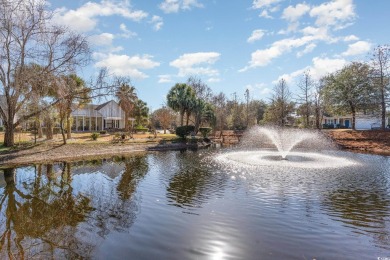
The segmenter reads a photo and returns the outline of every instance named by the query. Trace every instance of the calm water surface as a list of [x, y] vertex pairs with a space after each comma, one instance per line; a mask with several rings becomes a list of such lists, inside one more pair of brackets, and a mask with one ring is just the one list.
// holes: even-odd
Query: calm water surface
[[64, 163], [7, 169], [0, 176], [0, 258], [45, 258], [144, 259], [373, 259], [390, 256], [390, 161], [388, 157], [340, 153], [337, 156], [348, 156], [361, 164], [340, 169], [290, 169], [266, 167], [244, 170], [230, 169], [213, 162], [209, 152], [187, 152], [151, 153], [124, 158], [74, 163]]

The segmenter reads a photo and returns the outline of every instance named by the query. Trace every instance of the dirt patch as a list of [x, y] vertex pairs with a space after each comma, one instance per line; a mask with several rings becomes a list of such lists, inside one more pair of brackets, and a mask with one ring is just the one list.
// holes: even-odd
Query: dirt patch
[[390, 155], [390, 131], [376, 130], [323, 130], [324, 134], [328, 135], [340, 148], [345, 149], [352, 151], [366, 153], [382, 155]]

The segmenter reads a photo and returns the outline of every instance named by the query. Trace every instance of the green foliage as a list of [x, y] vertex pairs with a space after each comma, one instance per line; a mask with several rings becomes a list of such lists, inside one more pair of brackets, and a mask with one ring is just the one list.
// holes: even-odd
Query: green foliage
[[147, 103], [139, 99], [137, 99], [134, 105], [133, 114], [136, 120], [136, 124], [139, 125], [143, 124], [145, 119], [148, 117], [149, 112], [149, 108], [147, 107]]
[[0, 126], [0, 132], [4, 131], [4, 127], [2, 126]]
[[322, 127], [324, 129], [334, 129], [334, 125], [332, 124], [323, 124]]
[[187, 117], [190, 114], [194, 103], [195, 98], [195, 94], [192, 88], [186, 84], [182, 84], [178, 83], [176, 85], [172, 87], [167, 96], [167, 105], [175, 111], [179, 112], [180, 114], [180, 119], [181, 125], [183, 125], [184, 119], [184, 114], [187, 113]]
[[187, 125], [189, 126], [181, 126], [176, 128], [176, 135], [182, 138], [184, 138], [188, 135], [195, 130], [195, 126], [191, 125]]
[[96, 140], [95, 141], [100, 137], [100, 133], [95, 132], [91, 134], [91, 136], [92, 140]]
[[104, 135], [108, 133], [107, 132], [106, 130], [102, 130], [101, 132], [100, 130], [100, 134]]
[[138, 125], [134, 128], [136, 132], [141, 132], [145, 133], [145, 132], [149, 131], [149, 129], [142, 126], [142, 125]]
[[212, 128], [210, 127], [202, 127], [200, 128], [199, 129], [199, 130], [201, 133], [203, 137], [203, 138], [207, 138], [208, 134], [212, 131]]

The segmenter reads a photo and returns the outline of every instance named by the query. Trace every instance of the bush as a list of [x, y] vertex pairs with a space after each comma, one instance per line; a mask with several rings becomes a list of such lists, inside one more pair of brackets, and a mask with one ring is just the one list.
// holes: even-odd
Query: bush
[[3, 132], [4, 131], [4, 127], [2, 126], [0, 126], [0, 132]]
[[144, 133], [149, 131], [149, 129], [142, 126], [137, 126], [134, 128], [137, 133], [140, 132]]
[[334, 125], [332, 124], [324, 124], [322, 125], [323, 129], [334, 129]]
[[210, 127], [202, 127], [200, 128], [199, 129], [199, 130], [201, 133], [203, 137], [203, 138], [207, 138], [208, 134], [212, 131], [212, 128]]
[[100, 133], [95, 132], [91, 134], [91, 136], [92, 140], [96, 140], [100, 137]]
[[106, 130], [103, 130], [98, 133], [103, 134], [105, 134], [103, 135], [107, 134], [107, 131]]
[[204, 139], [196, 136], [190, 136], [186, 138], [186, 142], [189, 144], [195, 144], [199, 142], [202, 142], [203, 140]]
[[180, 136], [178, 137], [184, 138], [196, 129], [195, 128], [193, 125], [189, 125], [187, 126], [183, 126], [177, 127], [175, 131], [176, 133], [176, 135]]

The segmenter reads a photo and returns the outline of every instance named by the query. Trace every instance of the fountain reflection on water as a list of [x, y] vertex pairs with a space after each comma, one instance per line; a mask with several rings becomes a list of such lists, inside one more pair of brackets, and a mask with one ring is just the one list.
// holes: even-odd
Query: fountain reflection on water
[[270, 127], [254, 127], [248, 131], [242, 139], [238, 150], [227, 152], [216, 156], [216, 160], [225, 165], [230, 165], [242, 167], [253, 166], [279, 166], [301, 168], [336, 168], [354, 165], [358, 163], [348, 158], [337, 156], [333, 153], [337, 151], [333, 143], [321, 133], [316, 131]]

